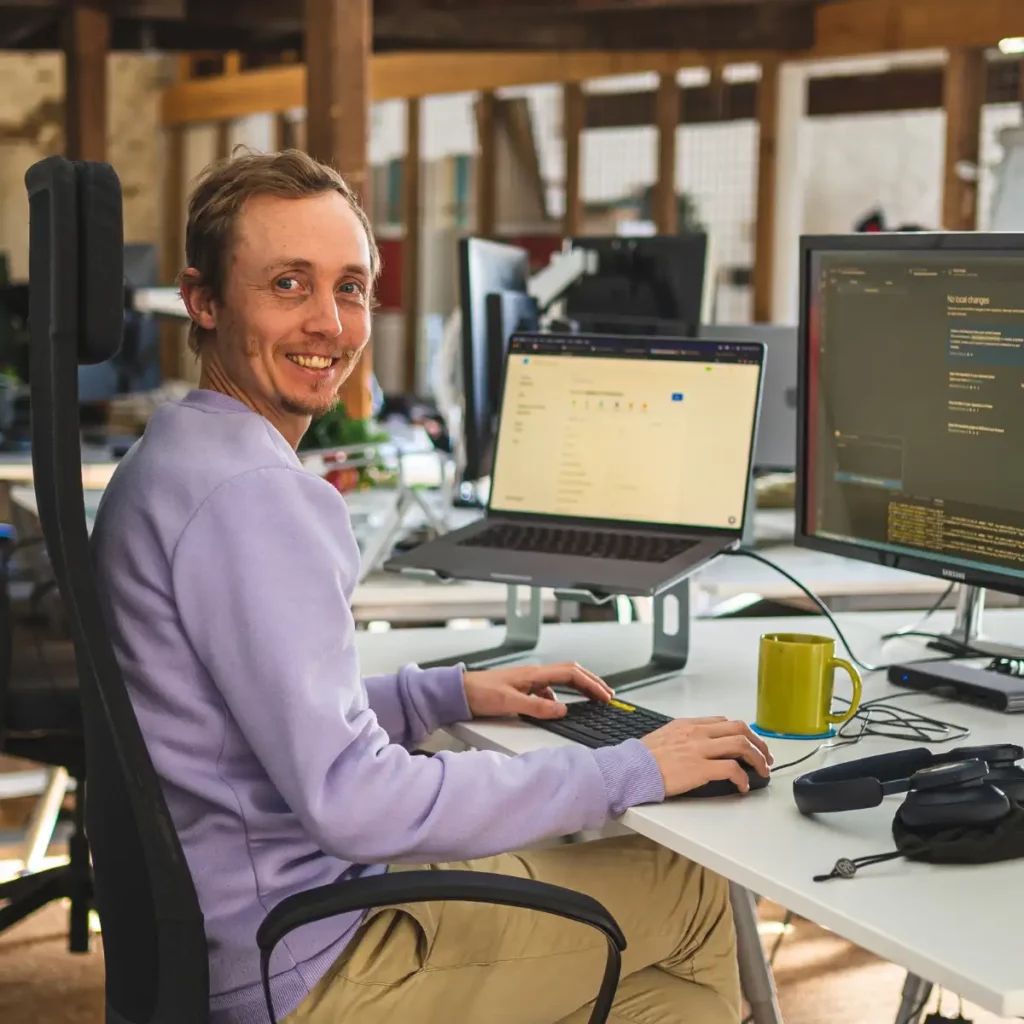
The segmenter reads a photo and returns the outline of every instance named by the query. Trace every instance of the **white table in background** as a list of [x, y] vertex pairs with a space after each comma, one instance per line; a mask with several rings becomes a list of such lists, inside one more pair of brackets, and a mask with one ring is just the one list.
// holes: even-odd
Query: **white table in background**
[[[792, 798], [792, 778], [813, 767], [919, 744], [871, 737], [854, 746], [822, 752], [798, 767], [784, 771], [764, 790], [742, 797], [703, 801], [674, 800], [629, 810], [619, 823], [706, 866], [748, 890], [763, 895], [906, 970], [1001, 1016], [1024, 1015], [1024, 956], [1021, 952], [1020, 923], [1024, 918], [1024, 861], [978, 866], [936, 866], [897, 860], [862, 869], [854, 879], [815, 883], [811, 876], [828, 872], [840, 857], [856, 857], [894, 849], [890, 828], [898, 796], [874, 809], [808, 818], [798, 813]], [[675, 716], [721, 714], [750, 721], [755, 710], [758, 637], [762, 632], [791, 627], [792, 620], [732, 619], [693, 622], [690, 664], [676, 679], [629, 693], [630, 700]], [[537, 653], [542, 662], [575, 659], [602, 674], [646, 661], [649, 638], [644, 625], [599, 624], [545, 626]], [[1024, 741], [1024, 719], [910, 693], [890, 686], [880, 674], [865, 678], [865, 699], [888, 694], [906, 706], [971, 728], [970, 745]], [[464, 649], [467, 635], [443, 630], [417, 630], [359, 637], [364, 672], [384, 672], [409, 661], [438, 658]], [[451, 728], [454, 737], [472, 746], [515, 754], [567, 742], [551, 733], [511, 720], [472, 722]], [[862, 660], [921, 657], [922, 647], [914, 641], [891, 642], [880, 649], [877, 637], [908, 622], [904, 614], [843, 615], [839, 622]], [[1024, 629], [1024, 612], [999, 610], [986, 616], [987, 631], [997, 638], [1019, 637]], [[794, 741], [771, 744], [777, 763], [782, 764], [811, 749]], [[803, 621], [802, 628], [829, 634], [825, 620]], [[500, 633], [492, 628], [480, 636], [480, 646], [490, 646]], [[950, 616], [938, 614], [933, 626], [948, 629]]]
[[[810, 588], [834, 610], [861, 611], [891, 608], [910, 610], [926, 608], [949, 586], [946, 581], [796, 547], [791, 543], [793, 512], [761, 509], [758, 513], [757, 549]], [[377, 620], [413, 625], [471, 618], [505, 621], [506, 585], [480, 581], [452, 581], [442, 584], [385, 573], [373, 573], [358, 586], [353, 610], [359, 623]], [[691, 610], [694, 617], [712, 617], [761, 600], [785, 602], [810, 609], [810, 603], [797, 587], [770, 567], [747, 557], [721, 556], [692, 576]], [[351, 514], [357, 528], [373, 529], [375, 518], [383, 513], [389, 499], [386, 492], [371, 491], [348, 496]], [[10, 489], [10, 500], [32, 516], [38, 516], [33, 487], [21, 485]], [[447, 513], [452, 528], [463, 526], [481, 514], [473, 509], [449, 509]], [[87, 518], [91, 519], [102, 493], [102, 486], [86, 486], [85, 503]], [[990, 607], [1020, 603], [1018, 599], [992, 592], [986, 597]], [[553, 592], [543, 591], [545, 617], [555, 616]], [[650, 599], [635, 601], [642, 618], [650, 619]]]

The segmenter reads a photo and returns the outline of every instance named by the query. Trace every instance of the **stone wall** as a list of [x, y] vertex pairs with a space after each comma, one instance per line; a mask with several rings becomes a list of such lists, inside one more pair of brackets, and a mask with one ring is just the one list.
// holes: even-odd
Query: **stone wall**
[[[26, 169], [42, 157], [64, 151], [63, 57], [55, 53], [24, 54], [0, 53], [0, 250], [8, 255], [13, 279], [27, 277], [27, 200], [23, 183]], [[168, 81], [174, 59], [138, 54], [115, 54], [108, 61], [108, 159], [121, 177], [124, 199], [125, 241], [160, 243], [163, 138], [159, 120], [160, 91]]]

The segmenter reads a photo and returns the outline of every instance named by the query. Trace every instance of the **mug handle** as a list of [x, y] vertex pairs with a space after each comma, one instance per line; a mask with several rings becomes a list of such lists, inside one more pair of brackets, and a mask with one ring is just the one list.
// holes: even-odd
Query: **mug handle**
[[853, 688], [853, 695], [848, 709], [841, 714], [830, 713], [825, 716], [829, 724], [842, 724], [852, 718], [856, 713], [860, 705], [862, 693], [862, 681], [860, 675], [850, 662], [836, 657], [830, 659], [829, 666], [831, 670], [838, 668], [844, 669], [850, 677]]

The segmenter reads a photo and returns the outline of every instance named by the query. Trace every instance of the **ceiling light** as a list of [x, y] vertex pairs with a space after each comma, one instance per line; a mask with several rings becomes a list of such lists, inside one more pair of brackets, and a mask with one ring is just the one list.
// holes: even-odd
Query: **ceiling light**
[[1001, 53], [1005, 55], [1024, 54], [1024, 37], [1007, 37], [999, 40], [998, 47]]

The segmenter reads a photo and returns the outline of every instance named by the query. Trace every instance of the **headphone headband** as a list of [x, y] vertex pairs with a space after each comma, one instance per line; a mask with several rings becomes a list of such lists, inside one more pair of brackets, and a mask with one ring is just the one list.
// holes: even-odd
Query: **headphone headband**
[[907, 791], [910, 787], [910, 778], [916, 771], [958, 761], [979, 760], [987, 764], [1010, 764], [1024, 757], [1024, 748], [1010, 744], [962, 747], [937, 754], [923, 747], [876, 755], [815, 770], [800, 776], [793, 783], [794, 798], [800, 813], [808, 814], [861, 809], [880, 805], [885, 795]]

